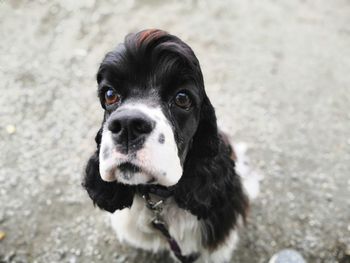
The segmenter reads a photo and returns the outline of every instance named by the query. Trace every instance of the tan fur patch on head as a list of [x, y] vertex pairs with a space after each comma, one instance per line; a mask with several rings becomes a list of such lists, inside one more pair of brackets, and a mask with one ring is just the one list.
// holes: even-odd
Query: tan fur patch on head
[[158, 38], [167, 34], [168, 33], [162, 30], [156, 29], [146, 29], [148, 30], [141, 31], [139, 34], [137, 44], [138, 42], [138, 46], [140, 46], [144, 43], [142, 42], [154, 40]]

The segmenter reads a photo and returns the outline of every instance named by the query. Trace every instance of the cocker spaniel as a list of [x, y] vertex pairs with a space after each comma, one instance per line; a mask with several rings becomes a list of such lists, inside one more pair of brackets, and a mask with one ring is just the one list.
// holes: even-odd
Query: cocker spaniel
[[169, 250], [174, 259], [180, 262], [228, 262], [237, 242], [237, 228], [246, 218], [249, 203], [246, 191], [237, 172], [236, 154], [229, 142], [228, 137], [218, 130], [215, 112], [206, 94], [200, 65], [192, 49], [177, 37], [160, 30], [151, 29], [128, 35], [123, 43], [107, 54], [100, 65], [97, 76], [98, 94], [104, 113], [103, 123], [96, 136], [97, 150], [88, 161], [83, 184], [94, 203], [101, 208], [111, 213], [112, 224], [120, 241], [142, 249], [153, 251]]

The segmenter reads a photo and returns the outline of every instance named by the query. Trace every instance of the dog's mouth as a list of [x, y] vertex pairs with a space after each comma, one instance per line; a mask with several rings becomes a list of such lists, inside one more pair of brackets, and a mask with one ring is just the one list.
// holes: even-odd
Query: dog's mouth
[[155, 184], [157, 181], [154, 174], [151, 173], [145, 169], [141, 168], [140, 166], [129, 161], [120, 164], [115, 168], [118, 169], [120, 177], [119, 178], [123, 183], [130, 184], [137, 184], [138, 180], [134, 180], [136, 175], [140, 176], [144, 180], [143, 183], [150, 184]]
[[[181, 171], [179, 171], [172, 169], [168, 169], [164, 163], [168, 163], [171, 165], [170, 159], [166, 154], [161, 162], [152, 161], [158, 156], [163, 153], [158, 149], [154, 150], [153, 148], [150, 149], [146, 148], [131, 154], [123, 154], [117, 151], [117, 149], [110, 150], [110, 154], [108, 156], [100, 155], [100, 175], [102, 179], [107, 182], [112, 182], [116, 181], [126, 185], [135, 185], [146, 184], [153, 185], [157, 184], [167, 186], [175, 185], [178, 181], [177, 178]], [[103, 154], [103, 147], [101, 151]], [[108, 146], [104, 147], [108, 149]]]
[[126, 162], [121, 164], [117, 167], [121, 172], [126, 173], [139, 173], [143, 170], [140, 167], [130, 162]]

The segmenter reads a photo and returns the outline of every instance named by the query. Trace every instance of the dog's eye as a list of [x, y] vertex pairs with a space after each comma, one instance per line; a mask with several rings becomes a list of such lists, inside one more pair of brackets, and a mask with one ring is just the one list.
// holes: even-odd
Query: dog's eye
[[105, 94], [105, 101], [107, 105], [110, 105], [120, 102], [121, 97], [120, 96], [120, 95], [115, 92], [116, 91], [112, 89], [108, 89]]
[[189, 109], [191, 107], [192, 103], [191, 99], [190, 98], [185, 92], [180, 92], [176, 94], [174, 101], [176, 105], [180, 107], [185, 109]]

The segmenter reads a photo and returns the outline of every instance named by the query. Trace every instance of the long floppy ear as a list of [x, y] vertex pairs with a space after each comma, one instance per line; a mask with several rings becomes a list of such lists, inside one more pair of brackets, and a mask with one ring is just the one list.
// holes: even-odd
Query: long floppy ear
[[97, 133], [95, 137], [95, 141], [97, 145], [98, 148], [98, 150], [101, 143], [103, 128], [101, 127]]
[[90, 158], [88, 162], [86, 167], [84, 179], [82, 185], [87, 191], [90, 197], [93, 201], [95, 205], [107, 211], [112, 213], [116, 210], [131, 206], [133, 201], [134, 194], [135, 192], [133, 187], [115, 182], [106, 182], [102, 180], [99, 171], [99, 145], [101, 141], [102, 130], [100, 129], [95, 138], [98, 145], [98, 148], [94, 154]]
[[248, 208], [248, 200], [244, 193], [239, 177], [235, 171], [235, 162], [230, 158], [231, 150], [230, 146], [224, 143], [218, 133], [214, 109], [206, 96], [201, 113], [201, 119], [197, 131], [194, 136], [192, 148], [189, 150], [184, 167], [184, 172], [175, 190], [175, 199], [179, 206], [190, 211], [200, 219], [202, 223], [202, 236], [203, 244], [210, 248], [214, 248], [224, 241], [231, 229], [235, 227], [240, 216], [244, 219]]
[[198, 127], [196, 132], [194, 136], [191, 150], [191, 154], [193, 154], [199, 157], [210, 157], [214, 156], [218, 154], [219, 144], [218, 131], [216, 117], [214, 109], [209, 99], [205, 93], [204, 96], [200, 114], [200, 119]]

